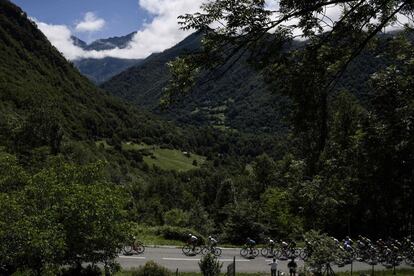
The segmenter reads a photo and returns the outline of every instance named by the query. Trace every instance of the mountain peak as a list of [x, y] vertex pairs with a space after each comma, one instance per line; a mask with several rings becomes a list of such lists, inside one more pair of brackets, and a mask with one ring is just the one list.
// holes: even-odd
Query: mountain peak
[[133, 32], [129, 34], [124, 36], [116, 36], [108, 38], [99, 39], [94, 41], [90, 43], [89, 44], [74, 36], [72, 36], [72, 40], [73, 40], [75, 45], [80, 47], [85, 50], [89, 51], [93, 50], [100, 51], [107, 50], [111, 50], [116, 48], [120, 48], [121, 49], [126, 48], [133, 38], [134, 36], [137, 32]]

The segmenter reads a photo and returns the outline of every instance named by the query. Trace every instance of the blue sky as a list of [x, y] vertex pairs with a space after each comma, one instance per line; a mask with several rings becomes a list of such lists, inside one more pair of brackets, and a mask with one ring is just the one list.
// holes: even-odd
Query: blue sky
[[[11, 0], [28, 13], [29, 16], [33, 17], [42, 22], [58, 25], [66, 25], [73, 29], [75, 35], [80, 38], [86, 41], [90, 41], [99, 38], [104, 38], [112, 36], [120, 36], [128, 34], [141, 28], [144, 22], [150, 21], [153, 17], [150, 13], [141, 8], [138, 0], [34, 0]], [[76, 24], [82, 20], [87, 12], [92, 12], [98, 17], [104, 19], [106, 23], [102, 29], [93, 33], [77, 32], [74, 28]]]
[[[36, 23], [38, 27], [55, 47], [69, 60], [74, 60], [86, 58], [94, 58], [98, 59], [108, 57], [132, 59], [142, 59], [153, 53], [160, 52], [175, 45], [192, 32], [180, 30], [177, 17], [182, 14], [198, 12], [203, 0], [11, 0], [17, 5], [21, 7]], [[89, 43], [96, 39], [117, 36], [123, 36], [135, 31], [137, 33], [126, 48], [122, 49], [117, 48], [109, 50], [96, 51], [90, 50], [85, 50], [74, 44], [73, 35]]]

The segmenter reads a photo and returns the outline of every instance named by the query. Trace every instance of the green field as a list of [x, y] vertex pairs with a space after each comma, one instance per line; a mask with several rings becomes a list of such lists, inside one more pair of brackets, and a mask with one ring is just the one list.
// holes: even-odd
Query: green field
[[[206, 158], [203, 156], [175, 149], [171, 149], [163, 148], [157, 145], [150, 145], [143, 143], [138, 143], [126, 142], [122, 144], [122, 149], [125, 151], [141, 151], [144, 153], [143, 160], [147, 165], [151, 167], [155, 166], [163, 170], [169, 171], [172, 170], [180, 172], [183, 172], [198, 168], [206, 162]], [[105, 149], [110, 149], [113, 147], [108, 144], [106, 140], [101, 140], [96, 142], [96, 146]]]
[[199, 167], [206, 162], [206, 158], [205, 157], [195, 154], [184, 152], [180, 150], [160, 148], [159, 146], [149, 145], [143, 143], [137, 144], [132, 143], [128, 142], [123, 144], [123, 150], [146, 150], [151, 154], [143, 157], [144, 162], [151, 167], [156, 166], [163, 170], [172, 170], [182, 172], [191, 170]]
[[[176, 150], [156, 148], [157, 149], [151, 150], [153, 156], [144, 156], [144, 161], [150, 166], [156, 166], [164, 170], [188, 171], [197, 168], [205, 162], [205, 158], [201, 156], [193, 154], [190, 154], [190, 156], [186, 156], [182, 151]], [[197, 166], [194, 165], [194, 161], [196, 161]]]
[[130, 150], [151, 150], [157, 148], [157, 146], [148, 145], [144, 143], [136, 144], [137, 143], [127, 142], [122, 144], [122, 149], [127, 151]]

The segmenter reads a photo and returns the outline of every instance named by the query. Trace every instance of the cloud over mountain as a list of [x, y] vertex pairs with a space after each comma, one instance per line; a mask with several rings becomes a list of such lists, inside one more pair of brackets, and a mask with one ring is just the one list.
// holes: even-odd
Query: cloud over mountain
[[[59, 49], [67, 59], [72, 60], [87, 58], [95, 58], [99, 59], [109, 57], [128, 59], [139, 59], [144, 58], [155, 52], [159, 52], [171, 47], [186, 37], [189, 33], [179, 29], [177, 18], [180, 15], [187, 13], [193, 13], [199, 10], [203, 0], [140, 0], [138, 5], [153, 16], [152, 20], [139, 29], [128, 46], [122, 49], [118, 48], [100, 51], [86, 51], [74, 44], [70, 27], [63, 25], [53, 25], [43, 22], [35, 21], [38, 25], [40, 30], [46, 35], [53, 45]], [[75, 30], [79, 32], [88, 31], [97, 31], [105, 25], [105, 20], [97, 17], [92, 13], [87, 13], [83, 21], [79, 23], [75, 26]]]
[[[42, 22], [36, 21], [41, 31], [46, 35], [53, 45], [57, 47], [64, 55], [67, 59], [72, 60], [87, 58], [93, 58], [100, 59], [108, 57], [127, 59], [141, 59], [146, 57], [152, 53], [162, 51], [173, 46], [190, 34], [179, 29], [177, 18], [180, 15], [199, 11], [201, 5], [205, 0], [139, 0], [139, 6], [153, 16], [152, 20], [139, 29], [127, 47], [100, 51], [92, 50], [85, 50], [75, 45], [72, 37], [73, 35], [70, 26], [60, 25], [52, 25]], [[98, 18], [93, 12], [88, 12], [82, 21], [77, 24], [73, 29], [78, 32], [91, 32], [100, 30], [106, 23], [104, 19]], [[332, 21], [337, 21], [342, 10], [337, 6], [333, 5], [326, 10], [326, 15], [321, 15], [320, 19], [328, 22], [324, 29], [329, 31]], [[267, 7], [272, 10], [278, 10], [278, 1], [274, 0], [266, 0]], [[294, 35], [299, 36], [302, 34], [298, 29], [293, 29]], [[297, 23], [297, 19], [287, 22], [287, 25], [293, 25]], [[400, 26], [392, 26], [387, 29], [390, 30], [402, 27]], [[404, 18], [400, 19], [404, 22]]]

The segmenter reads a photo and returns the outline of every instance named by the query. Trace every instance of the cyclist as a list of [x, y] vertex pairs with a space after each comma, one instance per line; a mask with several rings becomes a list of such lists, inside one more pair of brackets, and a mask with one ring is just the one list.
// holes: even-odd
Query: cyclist
[[281, 255], [283, 256], [287, 256], [289, 252], [289, 244], [286, 242], [282, 240], [280, 240], [280, 245]]
[[254, 240], [249, 237], [248, 237], [246, 241], [246, 245], [249, 250], [250, 250], [250, 254], [253, 254], [253, 248], [255, 247], [256, 243]]
[[343, 242], [343, 247], [348, 253], [352, 253], [353, 251], [353, 246], [352, 248], [353, 241], [348, 237], [350, 236], [346, 236]]
[[211, 251], [216, 245], [217, 247], [218, 241], [211, 236], [209, 236], [207, 242], [208, 247]]
[[267, 244], [270, 249], [270, 251], [273, 255], [275, 244], [274, 240], [269, 237], [267, 239]]
[[286, 242], [282, 240], [280, 243], [283, 250], [286, 251], [287, 251], [288, 247], [289, 249], [289, 244]]
[[359, 239], [357, 241], [357, 245], [359, 250], [365, 250], [367, 245], [364, 239], [361, 235], [359, 235]]
[[348, 236], [346, 236], [344, 240], [344, 247], [351, 246], [351, 248], [353, 244], [353, 240]]
[[198, 242], [198, 238], [192, 234], [190, 233], [188, 236], [189, 238], [187, 243], [192, 246], [192, 251], [195, 251], [195, 248]]

